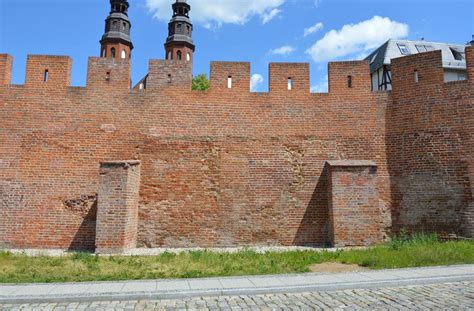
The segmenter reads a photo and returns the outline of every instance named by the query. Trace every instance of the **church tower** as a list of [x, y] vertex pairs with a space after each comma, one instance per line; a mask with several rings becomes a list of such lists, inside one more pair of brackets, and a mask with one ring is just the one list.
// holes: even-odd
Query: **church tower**
[[168, 36], [165, 45], [165, 49], [166, 53], [165, 58], [169, 60], [187, 61], [192, 62], [195, 49], [192, 37], [193, 26], [189, 17], [189, 13], [192, 7], [184, 0], [176, 0], [176, 2], [172, 5], [173, 15], [168, 25]]
[[129, 4], [127, 0], [110, 0], [111, 8], [110, 13], [105, 22], [105, 32], [100, 42], [101, 44], [101, 57], [121, 59], [127, 59], [131, 58], [131, 53], [133, 46], [130, 36], [131, 23], [128, 17], [128, 12]]

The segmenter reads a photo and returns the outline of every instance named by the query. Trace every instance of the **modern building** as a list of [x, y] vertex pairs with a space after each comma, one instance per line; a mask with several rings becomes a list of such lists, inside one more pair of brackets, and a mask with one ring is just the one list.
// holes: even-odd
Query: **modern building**
[[464, 54], [465, 46], [464, 45], [444, 43], [430, 42], [422, 40], [418, 41], [400, 40], [389, 40], [384, 44], [368, 56], [365, 60], [369, 60], [371, 73], [372, 87], [372, 91], [383, 91], [392, 89], [391, 62], [392, 59], [410, 55], [438, 50], [442, 50], [442, 61], [443, 65], [445, 82], [464, 80], [467, 78], [465, 52]]

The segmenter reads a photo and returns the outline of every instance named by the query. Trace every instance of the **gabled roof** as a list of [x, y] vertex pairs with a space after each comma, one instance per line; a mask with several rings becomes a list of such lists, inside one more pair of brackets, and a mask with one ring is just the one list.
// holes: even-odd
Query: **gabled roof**
[[[423, 41], [395, 40], [390, 39], [380, 47], [364, 59], [369, 60], [370, 64], [371, 72], [374, 72], [384, 65], [391, 65], [391, 59], [428, 51], [441, 50], [442, 52], [443, 68], [460, 69], [466, 69], [466, 64], [464, 52], [466, 46], [457, 44], [442, 43]], [[463, 59], [457, 61], [453, 52], [461, 53]], [[409, 54], [403, 54], [404, 47]]]

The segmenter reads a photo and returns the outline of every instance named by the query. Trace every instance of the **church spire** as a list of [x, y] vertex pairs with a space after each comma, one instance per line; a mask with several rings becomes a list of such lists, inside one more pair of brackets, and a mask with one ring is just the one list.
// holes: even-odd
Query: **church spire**
[[131, 23], [128, 17], [128, 12], [129, 4], [127, 0], [110, 0], [111, 9], [110, 13], [105, 22], [105, 32], [100, 42], [101, 44], [101, 57], [124, 59], [129, 59], [131, 56], [131, 52], [133, 48], [133, 45], [131, 41], [130, 34]]
[[165, 51], [166, 53], [165, 58], [169, 60], [188, 61], [192, 62], [195, 46], [192, 37], [193, 26], [189, 17], [189, 13], [192, 7], [184, 0], [178, 0], [172, 5], [173, 11], [173, 15], [168, 26], [168, 36], [165, 45]]

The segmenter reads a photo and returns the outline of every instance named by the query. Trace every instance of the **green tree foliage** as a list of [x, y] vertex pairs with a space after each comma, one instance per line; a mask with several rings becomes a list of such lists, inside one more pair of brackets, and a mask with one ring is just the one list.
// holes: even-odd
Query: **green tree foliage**
[[196, 76], [195, 76], [192, 81], [192, 90], [204, 91], [205, 90], [209, 89], [210, 83], [208, 78], [206, 74], [200, 74]]

